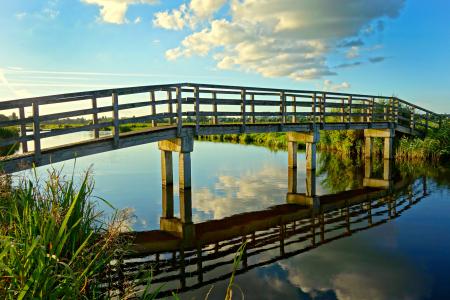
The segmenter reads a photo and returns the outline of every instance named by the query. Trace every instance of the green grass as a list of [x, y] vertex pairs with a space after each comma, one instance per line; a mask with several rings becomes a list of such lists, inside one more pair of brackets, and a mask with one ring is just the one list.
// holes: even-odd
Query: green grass
[[[12, 138], [17, 137], [19, 136], [18, 131], [15, 127], [0, 127], [0, 140]], [[7, 155], [12, 154], [19, 148], [19, 144], [15, 143], [17, 144], [13, 144], [4, 146], [0, 146], [0, 156], [4, 156]]]
[[26, 299], [43, 298], [60, 299], [64, 298], [88, 299], [101, 297], [96, 284], [97, 278], [105, 269], [113, 257], [117, 257], [124, 248], [119, 233], [119, 228], [123, 225], [121, 217], [117, 216], [108, 223], [102, 222], [91, 195], [93, 186], [87, 172], [81, 181], [80, 185], [76, 188], [73, 177], [67, 180], [62, 177], [60, 172], [52, 171], [48, 181], [41, 184], [38, 179], [21, 181], [18, 187], [8, 187], [9, 181], [3, 184], [0, 202], [0, 299]]

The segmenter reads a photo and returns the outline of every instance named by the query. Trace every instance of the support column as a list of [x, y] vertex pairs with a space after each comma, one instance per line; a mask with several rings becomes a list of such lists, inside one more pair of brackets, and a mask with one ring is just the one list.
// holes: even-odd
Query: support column
[[174, 216], [174, 204], [173, 189], [173, 185], [169, 185], [167, 186], [163, 186], [162, 189], [162, 218], [173, 218]]
[[383, 158], [386, 159], [393, 159], [394, 157], [394, 140], [393, 136], [391, 137], [385, 137], [384, 140], [384, 149]]
[[[319, 135], [319, 130], [314, 126], [313, 131], [307, 132], [288, 132], [287, 136], [288, 140], [289, 164], [289, 167], [291, 167], [291, 159], [294, 159], [294, 157], [291, 153], [294, 144], [295, 142], [295, 146], [298, 142], [304, 142], [306, 145], [306, 170], [316, 170], [316, 144], [319, 140], [320, 136]], [[295, 160], [295, 165], [297, 165], [296, 162]]]
[[182, 224], [188, 224], [192, 223], [192, 194], [190, 189], [184, 190], [180, 190], [180, 219]]
[[315, 170], [316, 168], [316, 143], [308, 143], [307, 141], [306, 146], [306, 170]]
[[174, 184], [173, 183], [173, 171], [172, 156], [172, 152], [170, 151], [161, 150], [161, 175], [162, 183], [163, 187]]
[[297, 193], [297, 169], [293, 168], [288, 168], [288, 193]]
[[364, 161], [364, 170], [365, 168], [364, 178], [370, 178], [372, 177], [373, 169], [373, 164], [371, 159], [366, 157]]
[[185, 134], [181, 137], [176, 139], [166, 140], [158, 142], [158, 146], [162, 153], [162, 172], [163, 186], [173, 182], [172, 167], [172, 152], [179, 152], [179, 186], [180, 190], [189, 189], [191, 188], [191, 159], [190, 154], [193, 150], [193, 136]]
[[180, 190], [189, 189], [191, 188], [191, 163], [190, 152], [180, 152], [179, 155], [179, 186]]
[[372, 137], [368, 136], [366, 136], [365, 139], [365, 148], [364, 155], [366, 159], [370, 159], [372, 157], [373, 149], [373, 142]]
[[293, 141], [288, 141], [288, 167], [291, 168], [297, 168], [297, 152], [298, 146], [297, 142]]
[[307, 170], [306, 173], [306, 196], [308, 197], [312, 197], [316, 196], [316, 177], [315, 170]]

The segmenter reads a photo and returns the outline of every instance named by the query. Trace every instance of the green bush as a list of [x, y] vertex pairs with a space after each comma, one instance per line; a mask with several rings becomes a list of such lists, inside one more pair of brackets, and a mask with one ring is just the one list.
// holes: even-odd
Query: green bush
[[[12, 138], [17, 137], [19, 136], [17, 128], [13, 127], [0, 127], [0, 140], [8, 139]], [[17, 142], [16, 144], [12, 144], [4, 146], [0, 146], [0, 156], [4, 156], [6, 155], [13, 154], [19, 148], [19, 144]]]

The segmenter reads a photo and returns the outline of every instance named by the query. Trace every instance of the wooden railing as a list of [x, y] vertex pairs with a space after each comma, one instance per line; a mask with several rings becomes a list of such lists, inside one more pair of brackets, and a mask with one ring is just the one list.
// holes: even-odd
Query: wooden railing
[[[20, 136], [13, 138], [0, 140], [0, 147], [20, 143], [24, 153], [29, 152], [28, 142], [33, 142], [35, 159], [40, 159], [42, 139], [88, 130], [94, 131], [94, 138], [99, 138], [99, 131], [106, 127], [112, 128], [112, 134], [115, 145], [119, 145], [120, 127], [126, 124], [145, 122], [154, 127], [161, 126], [176, 125], [179, 134], [183, 125], [194, 125], [197, 133], [201, 125], [206, 124], [220, 125], [224, 124], [241, 124], [243, 133], [247, 124], [270, 123], [286, 124], [299, 123], [356, 123], [391, 122], [410, 129], [414, 132], [426, 133], [429, 128], [438, 128], [449, 117], [445, 115], [440, 115], [395, 97], [299, 90], [183, 83], [179, 84], [158, 85], [82, 92], [6, 101], [0, 102], [0, 114], [17, 114], [18, 119], [0, 121], [0, 127], [14, 126], [20, 129]], [[62, 119], [84, 116], [91, 120], [89, 124], [71, 128], [65, 128], [42, 132], [42, 125]], [[129, 110], [140, 109], [141, 116], [130, 116]], [[140, 99], [123, 99], [134, 95]], [[33, 134], [26, 134], [31, 126]], [[99, 118], [102, 114], [108, 117]]]

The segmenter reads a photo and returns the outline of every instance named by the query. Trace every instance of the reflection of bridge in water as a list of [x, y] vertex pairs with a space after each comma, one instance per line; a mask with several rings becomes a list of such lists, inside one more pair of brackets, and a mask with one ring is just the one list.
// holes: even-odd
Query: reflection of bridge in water
[[392, 163], [384, 163], [383, 179], [370, 178], [372, 162], [366, 161], [366, 175], [362, 188], [325, 195], [316, 195], [316, 179], [315, 172], [307, 172], [305, 193], [297, 192], [297, 170], [290, 167], [288, 171], [288, 191], [286, 195], [286, 204], [277, 205], [264, 210], [239, 214], [217, 220], [213, 220], [197, 223], [192, 223], [192, 197], [190, 189], [180, 190], [180, 217], [174, 217], [173, 185], [162, 186], [163, 212], [160, 221], [160, 230], [133, 233], [134, 243], [133, 252], [114, 273], [111, 279], [119, 289], [128, 280], [134, 280], [139, 272], [152, 270], [152, 284], [164, 284], [165, 288], [158, 297], [169, 296], [174, 291], [181, 292], [197, 288], [230, 278], [235, 254], [243, 242], [247, 242], [237, 274], [309, 251], [320, 246], [382, 224], [394, 219], [417, 203], [427, 195], [426, 179], [420, 180], [403, 179], [392, 181]]

